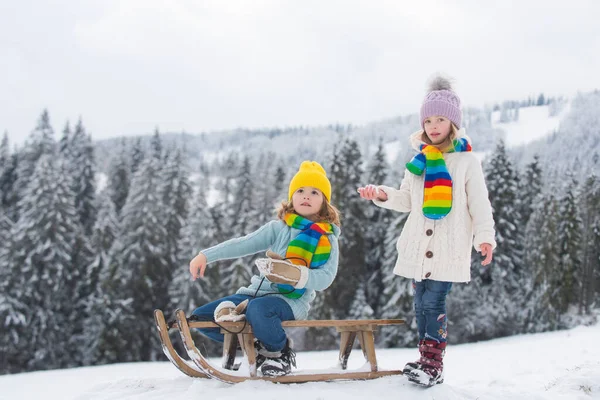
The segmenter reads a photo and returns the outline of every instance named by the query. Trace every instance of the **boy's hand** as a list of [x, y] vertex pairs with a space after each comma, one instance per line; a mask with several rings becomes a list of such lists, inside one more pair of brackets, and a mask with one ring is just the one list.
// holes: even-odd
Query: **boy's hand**
[[387, 201], [388, 197], [386, 193], [382, 190], [378, 189], [378, 187], [371, 184], [369, 184], [364, 187], [359, 187], [357, 190], [361, 197], [368, 200], [372, 200], [376, 199], [380, 201]]
[[493, 256], [493, 254], [492, 245], [488, 243], [482, 243], [480, 246], [480, 251], [483, 257], [485, 255], [485, 259], [481, 262], [481, 265], [486, 266], [490, 264], [492, 260]]
[[191, 275], [192, 280], [196, 280], [199, 277], [204, 277], [207, 261], [205, 254], [199, 253], [196, 257], [192, 259], [189, 266], [189, 270]]

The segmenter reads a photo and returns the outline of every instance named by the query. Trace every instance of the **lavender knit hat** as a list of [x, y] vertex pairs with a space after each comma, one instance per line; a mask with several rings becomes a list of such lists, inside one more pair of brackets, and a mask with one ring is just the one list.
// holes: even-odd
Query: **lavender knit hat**
[[426, 96], [420, 110], [421, 124], [424, 129], [423, 121], [429, 117], [436, 115], [440, 115], [446, 117], [455, 124], [457, 128], [461, 128], [462, 113], [460, 107], [460, 100], [457, 94], [453, 91], [449, 80], [441, 76], [437, 76], [430, 82], [429, 92]]

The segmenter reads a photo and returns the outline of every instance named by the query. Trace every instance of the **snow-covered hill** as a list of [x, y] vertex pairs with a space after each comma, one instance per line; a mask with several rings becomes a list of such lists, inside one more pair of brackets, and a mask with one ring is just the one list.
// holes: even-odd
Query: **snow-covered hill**
[[[589, 327], [579, 327], [571, 330], [519, 336], [465, 345], [450, 346], [446, 358], [446, 383], [429, 389], [418, 388], [401, 376], [383, 378], [372, 381], [363, 381], [278, 385], [266, 382], [247, 382], [235, 385], [229, 385], [214, 381], [188, 378], [167, 362], [125, 364], [0, 376], [0, 399], [88, 400], [129, 399], [151, 400], [202, 399], [218, 400], [285, 399], [359, 399], [437, 399], [503, 399], [600, 399], [600, 347], [596, 345], [600, 334], [600, 325]], [[382, 368], [398, 368], [416, 357], [416, 349], [380, 349], [377, 354]], [[334, 365], [338, 353], [333, 351], [299, 353], [296, 358], [301, 369], [322, 369], [327, 365]], [[350, 368], [359, 368], [362, 364], [361, 351], [354, 351], [350, 361]]]

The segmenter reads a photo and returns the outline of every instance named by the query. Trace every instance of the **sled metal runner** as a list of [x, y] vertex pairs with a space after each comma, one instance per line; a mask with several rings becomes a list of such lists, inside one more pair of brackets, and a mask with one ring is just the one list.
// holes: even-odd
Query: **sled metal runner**
[[[235, 334], [223, 331], [225, 337], [223, 359], [223, 368], [214, 367], [198, 350], [191, 335], [190, 328], [215, 328], [219, 326], [212, 322], [195, 322], [188, 323], [185, 314], [182, 310], [177, 310], [176, 317], [179, 331], [187, 353], [199, 370], [209, 377], [228, 383], [237, 383], [249, 380], [262, 380], [280, 383], [298, 383], [320, 381], [347, 380], [368, 380], [386, 376], [403, 374], [401, 370], [379, 370], [376, 358], [373, 333], [378, 326], [403, 324], [404, 320], [320, 320], [286, 321], [282, 323], [283, 327], [335, 327], [341, 335], [339, 359], [340, 372], [293, 373], [277, 377], [258, 376], [256, 369], [256, 355], [254, 345], [254, 337], [250, 326], [240, 322], [234, 322], [220, 323], [220, 325]], [[364, 356], [371, 371], [350, 371], [346, 370], [348, 359], [354, 343], [358, 337]], [[248, 362], [249, 372], [246, 376], [230, 370], [235, 357], [235, 346], [238, 342]]]

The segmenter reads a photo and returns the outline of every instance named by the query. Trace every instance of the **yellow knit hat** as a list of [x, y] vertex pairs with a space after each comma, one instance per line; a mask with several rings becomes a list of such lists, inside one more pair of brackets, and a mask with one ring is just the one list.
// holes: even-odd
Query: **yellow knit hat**
[[289, 199], [291, 199], [295, 191], [302, 187], [313, 187], [318, 189], [322, 192], [326, 199], [330, 202], [331, 192], [331, 185], [322, 166], [318, 162], [312, 161], [303, 161], [300, 166], [299, 171], [294, 176], [290, 182], [289, 189]]

